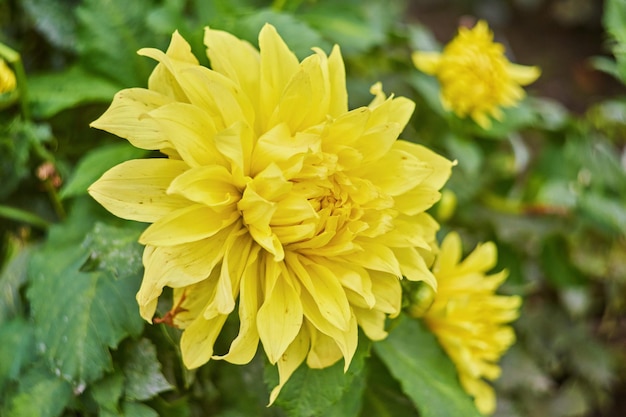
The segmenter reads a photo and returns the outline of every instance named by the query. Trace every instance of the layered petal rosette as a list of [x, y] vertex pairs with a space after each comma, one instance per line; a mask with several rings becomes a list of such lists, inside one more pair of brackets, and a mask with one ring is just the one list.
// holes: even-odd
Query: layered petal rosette
[[[344, 64], [337, 45], [329, 55], [319, 49], [300, 62], [273, 28], [268, 24], [259, 33], [259, 49], [223, 31], [207, 29], [204, 37], [212, 69], [199, 64], [186, 41], [176, 32], [166, 53], [150, 48], [138, 52], [157, 61], [147, 89], [133, 88], [120, 91], [107, 111], [91, 125], [129, 140], [137, 148], [160, 151], [167, 157], [126, 161], [110, 170], [88, 189], [91, 195], [115, 216], [150, 224], [139, 239], [144, 246], [145, 275], [137, 297], [142, 317], [151, 322], [164, 287], [173, 288], [172, 310], [161, 318], [182, 329], [181, 350], [185, 366], [195, 368], [214, 358], [242, 365], [252, 360], [260, 341], [270, 362], [279, 366], [280, 383], [271, 394], [272, 402], [293, 371], [304, 361], [312, 368], [324, 368], [344, 358], [346, 370], [356, 349], [358, 326], [372, 340], [385, 338], [385, 318], [401, 311], [401, 278], [437, 285], [429, 267], [438, 224], [424, 211], [435, 203], [451, 169], [451, 162], [419, 145], [397, 139], [412, 114], [414, 103], [405, 98], [385, 97], [379, 85], [372, 87], [375, 97], [369, 106], [348, 111]], [[238, 315], [240, 330], [227, 352], [214, 353], [214, 343], [230, 314]]]
[[[515, 341], [515, 334], [512, 327], [507, 324], [518, 317], [521, 300], [519, 296], [496, 295], [497, 290], [508, 275], [506, 271], [488, 275], [489, 271], [495, 266], [497, 259], [497, 250], [495, 244], [490, 242], [479, 245], [463, 260], [460, 236], [454, 232], [448, 234], [443, 241], [433, 269], [438, 285], [432, 304], [424, 313], [420, 313], [427, 326], [435, 335], [443, 348], [456, 366], [461, 384], [467, 393], [474, 397], [475, 403], [480, 412], [484, 414], [492, 414], [496, 406], [495, 391], [485, 380], [493, 380], [499, 377], [501, 370], [497, 363], [501, 357]], [[418, 306], [413, 311], [423, 310]]]
[[522, 87], [535, 81], [540, 75], [540, 68], [513, 64], [507, 59], [503, 45], [493, 41], [493, 34], [486, 22], [481, 20], [472, 28], [461, 27], [456, 37], [446, 45], [442, 52], [434, 52], [418, 51], [413, 53], [413, 62], [420, 71], [437, 77], [441, 86], [440, 98], [445, 109], [451, 110], [460, 117], [470, 117], [485, 130], [491, 126], [490, 116], [500, 121], [503, 116], [502, 107], [514, 106], [526, 95]]

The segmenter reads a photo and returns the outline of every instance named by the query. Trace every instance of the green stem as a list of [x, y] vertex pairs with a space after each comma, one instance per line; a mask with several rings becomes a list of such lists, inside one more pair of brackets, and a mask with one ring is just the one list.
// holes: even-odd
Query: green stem
[[44, 186], [49, 196], [54, 209], [57, 215], [61, 220], [66, 217], [66, 213], [58, 193], [57, 190], [49, 179], [44, 181]]
[[50, 227], [50, 222], [30, 212], [17, 208], [4, 205], [0, 205], [0, 217], [2, 217], [19, 222], [30, 224], [32, 226], [42, 229], [46, 229]]

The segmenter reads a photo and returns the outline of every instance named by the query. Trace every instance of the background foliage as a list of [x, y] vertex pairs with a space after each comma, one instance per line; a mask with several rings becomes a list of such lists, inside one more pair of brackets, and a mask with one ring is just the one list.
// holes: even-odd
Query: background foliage
[[[511, 276], [503, 292], [525, 296], [522, 316], [515, 324], [519, 341], [502, 360], [503, 375], [496, 383], [499, 401], [497, 416], [624, 416], [617, 394], [626, 392], [626, 159], [626, 95], [621, 88], [576, 113], [536, 91], [489, 131], [442, 111], [435, 80], [414, 70], [409, 59], [412, 50], [440, 48], [430, 29], [403, 1], [223, 0], [0, 0], [0, 42], [19, 53], [27, 75], [18, 75], [19, 97], [0, 95], [0, 415], [5, 416], [300, 416], [466, 416], [479, 415], [458, 385], [454, 368], [429, 332], [419, 322], [401, 317], [387, 340], [373, 345], [363, 338], [349, 371], [344, 376], [341, 363], [320, 372], [301, 367], [288, 382], [274, 407], [266, 408], [268, 390], [278, 379], [261, 354], [247, 367], [214, 361], [192, 373], [181, 366], [177, 332], [162, 325], [146, 326], [139, 317], [134, 297], [142, 276], [141, 248], [135, 241], [143, 226], [113, 218], [85, 195], [87, 186], [112, 165], [144, 154], [122, 141], [88, 127], [122, 87], [145, 86], [154, 63], [134, 53], [143, 46], [164, 48], [176, 28], [191, 42], [195, 54], [207, 64], [202, 44], [202, 28], [207, 25], [229, 31], [255, 44], [257, 32], [266, 21], [272, 22], [301, 59], [314, 45], [327, 49], [339, 42], [346, 61], [351, 108], [369, 102], [369, 85], [381, 79], [387, 91], [416, 100], [418, 109], [403, 137], [426, 145], [458, 161], [444, 199], [434, 211], [446, 229], [460, 231], [469, 249], [478, 241], [495, 240], [500, 251], [499, 269], [508, 268]], [[607, 56], [593, 58], [594, 65], [626, 84], [626, 0], [607, 0], [603, 6]], [[481, 16], [489, 0], [456, 2], [463, 9]], [[20, 64], [3, 47], [0, 52], [18, 70]]]

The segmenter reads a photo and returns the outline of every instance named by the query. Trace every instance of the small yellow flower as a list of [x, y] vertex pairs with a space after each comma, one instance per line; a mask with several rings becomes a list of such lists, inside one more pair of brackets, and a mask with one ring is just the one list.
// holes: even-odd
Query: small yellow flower
[[16, 80], [15, 75], [11, 68], [8, 66], [4, 60], [0, 59], [0, 94], [1, 94], [13, 91], [16, 87]]
[[511, 326], [505, 325], [518, 317], [521, 298], [517, 296], [502, 296], [494, 293], [507, 276], [506, 270], [489, 276], [485, 274], [495, 266], [497, 255], [496, 246], [491, 242], [480, 245], [461, 262], [462, 250], [460, 237], [455, 233], [449, 233], [442, 243], [440, 251], [433, 267], [433, 271], [438, 283], [438, 288], [431, 306], [423, 315], [423, 319], [429, 328], [436, 336], [443, 348], [456, 366], [461, 384], [468, 394], [472, 396], [479, 411], [484, 414], [492, 414], [496, 405], [494, 389], [483, 379], [493, 380], [499, 377], [501, 371], [497, 363], [504, 352], [515, 342], [515, 335]]
[[[439, 190], [450, 176], [451, 162], [419, 145], [397, 139], [412, 114], [414, 103], [405, 98], [385, 97], [379, 84], [373, 86], [374, 101], [368, 106], [348, 111], [344, 64], [337, 45], [329, 55], [319, 49], [300, 62], [270, 24], [259, 32], [259, 49], [225, 32], [207, 28], [204, 39], [212, 69], [199, 65], [188, 43], [176, 32], [166, 53], [153, 49], [142, 49], [139, 53], [159, 61], [148, 82], [148, 89], [134, 88], [119, 91], [109, 109], [91, 125], [122, 137], [138, 148], [162, 151], [167, 158], [130, 160], [112, 168], [90, 187], [89, 193], [108, 210], [122, 218], [151, 223], [139, 239], [145, 246], [143, 261], [146, 270], [137, 298], [143, 318], [152, 320], [163, 288], [173, 287], [173, 308], [159, 320], [184, 329], [180, 345], [185, 366], [195, 368], [214, 358], [237, 364], [249, 363], [261, 343], [270, 362], [278, 366], [279, 384], [270, 395], [271, 403], [295, 369], [304, 361], [312, 368], [325, 368], [343, 358], [346, 370], [356, 350], [358, 327], [372, 340], [385, 338], [385, 317], [399, 314], [401, 306], [400, 277], [437, 286], [430, 269], [438, 224], [425, 211], [439, 199]], [[238, 315], [240, 330], [226, 354], [216, 355], [213, 344], [230, 314]]]
[[460, 27], [457, 35], [444, 49], [442, 53], [434, 52], [414, 52], [412, 56], [415, 66], [424, 73], [436, 76], [441, 84], [440, 98], [445, 109], [451, 110], [460, 117], [470, 117], [485, 130], [491, 126], [490, 115], [500, 121], [503, 115], [501, 108], [513, 106], [525, 96], [522, 86], [532, 83], [540, 76], [539, 67], [520, 66], [509, 62], [504, 53], [504, 46], [493, 41], [493, 35], [486, 22], [481, 20], [471, 29]]

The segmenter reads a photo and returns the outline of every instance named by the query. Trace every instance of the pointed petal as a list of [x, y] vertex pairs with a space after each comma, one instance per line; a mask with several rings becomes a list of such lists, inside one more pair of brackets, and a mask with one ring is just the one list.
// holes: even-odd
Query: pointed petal
[[189, 201], [179, 196], [168, 195], [166, 191], [172, 181], [187, 170], [188, 166], [184, 162], [161, 158], [126, 161], [110, 169], [102, 177], [89, 187], [88, 191], [91, 196], [113, 214], [124, 219], [146, 222], [154, 222], [176, 210], [188, 205]]
[[[262, 29], [259, 35], [259, 43], [261, 60], [260, 85], [260, 94], [261, 100], [260, 109], [262, 113], [261, 120], [266, 122], [274, 111], [286, 85], [298, 70], [299, 64], [297, 57], [293, 54], [272, 25], [266, 24]], [[261, 126], [261, 131], [268, 130], [266, 126]]]
[[387, 337], [388, 334], [385, 329], [386, 314], [383, 312], [376, 309], [365, 309], [357, 307], [353, 307], [354, 314], [359, 325], [368, 338], [373, 341], [377, 341], [382, 340]]
[[404, 276], [411, 281], [423, 281], [429, 285], [435, 290], [437, 289], [437, 280], [428, 267], [424, 259], [415, 248], [409, 247], [403, 248], [394, 248], [393, 251], [400, 264], [403, 276]]
[[217, 165], [207, 165], [190, 169], [175, 179], [168, 188], [168, 193], [180, 195], [192, 201], [200, 203], [216, 209], [236, 203], [240, 199], [241, 195], [240, 191], [234, 186], [232, 175], [225, 167]]
[[338, 278], [331, 269], [315, 263], [303, 256], [288, 252], [285, 261], [289, 268], [311, 295], [321, 314], [328, 322], [339, 329], [344, 331], [348, 330], [350, 320], [351, 312], [349, 304], [342, 286], [341, 286]]
[[[178, 66], [195, 66], [200, 64], [191, 51], [191, 47], [179, 33], [175, 31], [172, 36], [171, 41], [166, 53], [150, 48], [141, 49], [138, 53], [140, 55], [148, 56], [160, 62], [155, 68], [149, 78], [148, 83], [149, 89], [160, 93], [177, 101], [188, 102], [188, 99], [176, 78], [174, 67], [168, 63], [172, 61], [178, 62]], [[168, 58], [163, 63], [161, 56]]]
[[302, 326], [303, 316], [302, 303], [288, 276], [281, 274], [277, 279], [272, 289], [265, 292], [265, 299], [263, 304], [258, 311], [257, 324], [259, 336], [270, 363], [275, 364], [280, 358], [299, 333]]
[[302, 326], [301, 330], [277, 362], [279, 373], [279, 385], [274, 388], [270, 394], [270, 397], [268, 406], [272, 404], [278, 396], [282, 388], [296, 369], [297, 369], [304, 360], [309, 349], [309, 335], [305, 326]]
[[390, 273], [400, 278], [402, 275], [399, 263], [391, 249], [387, 246], [372, 242], [358, 242], [363, 250], [356, 252], [344, 255], [343, 259], [368, 269]]
[[171, 98], [154, 91], [139, 88], [123, 89], [115, 95], [111, 104], [107, 111], [96, 120], [89, 125], [92, 127], [103, 130], [128, 140], [134, 146], [142, 149], [157, 150], [170, 146], [167, 137], [163, 135], [158, 126], [153, 120], [142, 117], [153, 110], [172, 102]]
[[[253, 262], [249, 262], [244, 271], [241, 278], [239, 294], [239, 312], [240, 327], [238, 336], [232, 342], [226, 355], [213, 357], [216, 359], [222, 359], [234, 364], [245, 364], [251, 361], [257, 350], [259, 339], [256, 321], [260, 300], [261, 293], [258, 283], [261, 272], [259, 268], [261, 264], [258, 260]], [[256, 247], [257, 254], [260, 248]]]
[[419, 145], [403, 140], [398, 140], [394, 145], [394, 149], [402, 150], [413, 155], [430, 166], [432, 170], [431, 174], [424, 179], [422, 183], [426, 186], [437, 189], [442, 188], [449, 178], [451, 174], [451, 170], [454, 165], [456, 165], [456, 162], [452, 162], [423, 146]]
[[441, 53], [437, 52], [414, 52], [412, 55], [412, 60], [417, 69], [427, 74], [431, 75], [435, 75], [439, 70], [439, 66], [441, 59]]
[[225, 165], [225, 159], [217, 149], [213, 141], [217, 129], [208, 114], [198, 107], [190, 104], [182, 103], [171, 103], [150, 112], [145, 116], [151, 118], [185, 162], [192, 166], [197, 166], [215, 164]]
[[211, 62], [212, 69], [224, 75], [232, 80], [239, 85], [254, 107], [258, 112], [259, 106], [260, 53], [249, 43], [239, 39], [229, 33], [223, 31], [206, 28], [204, 36], [204, 43], [207, 47], [207, 54]]
[[329, 71], [331, 95], [329, 107], [329, 114], [334, 117], [344, 114], [348, 111], [348, 98], [347, 93], [345, 67], [339, 46], [335, 45], [332, 50], [330, 55], [328, 58], [328, 67]]
[[180, 342], [183, 362], [188, 369], [194, 369], [204, 364], [209, 361], [213, 353], [214, 344], [228, 316], [226, 315], [219, 315], [207, 321], [203, 316], [200, 316], [189, 325], [183, 332]]
[[235, 210], [226, 210], [218, 212], [208, 207], [199, 204], [195, 204], [170, 213], [149, 226], [140, 237], [140, 243], [158, 246], [171, 246], [196, 241], [213, 236], [221, 230], [236, 221], [239, 217], [239, 213]]
[[325, 334], [320, 332], [312, 326], [308, 326], [311, 336], [311, 347], [307, 357], [307, 364], [310, 368], [317, 369], [322, 369], [332, 365], [342, 358], [342, 353], [334, 339]]
[[516, 64], [509, 63], [507, 67], [507, 72], [511, 79], [521, 85], [527, 85], [537, 80], [541, 74], [539, 67], [533, 66], [524, 66]]

